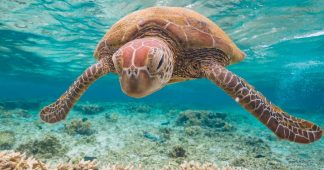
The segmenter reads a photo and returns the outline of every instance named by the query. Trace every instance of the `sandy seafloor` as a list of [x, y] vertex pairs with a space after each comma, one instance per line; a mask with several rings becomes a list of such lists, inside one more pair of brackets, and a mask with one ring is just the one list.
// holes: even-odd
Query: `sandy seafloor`
[[[78, 109], [73, 109], [68, 116], [67, 120], [54, 124], [47, 124], [40, 121], [38, 114], [40, 107], [19, 110], [19, 108], [11, 108], [1, 107], [0, 112], [0, 133], [11, 131], [15, 138], [10, 145], [0, 148], [3, 149], [23, 151], [47, 163], [54, 165], [61, 162], [75, 161], [81, 158], [92, 159], [96, 158], [101, 165], [108, 164], [127, 164], [141, 165], [144, 169], [157, 169], [167, 165], [175, 166], [185, 161], [209, 162], [224, 166], [231, 166], [244, 167], [248, 169], [324, 169], [324, 139], [308, 145], [297, 144], [279, 139], [269, 130], [243, 109], [233, 110], [229, 108], [225, 110], [211, 110], [215, 113], [222, 113], [220, 118], [215, 118], [220, 122], [220, 126], [214, 127], [208, 127], [198, 123], [194, 126], [179, 123], [179, 114], [186, 110], [200, 111], [194, 107], [186, 106], [177, 106], [158, 104], [132, 103], [92, 103], [77, 103]], [[90, 125], [90, 129], [73, 133], [74, 128], [68, 132], [67, 127], [74, 119]], [[57, 139], [53, 144], [47, 144], [58, 148], [54, 149], [50, 147], [45, 148], [34, 140], [42, 141], [49, 135]], [[99, 113], [85, 113], [79, 106], [90, 106], [100, 108]], [[322, 126], [324, 125], [324, 118], [322, 114], [317, 117], [313, 115], [311, 120]], [[172, 156], [175, 147], [181, 148], [185, 151], [185, 155]], [[45, 149], [49, 151], [39, 151]]]

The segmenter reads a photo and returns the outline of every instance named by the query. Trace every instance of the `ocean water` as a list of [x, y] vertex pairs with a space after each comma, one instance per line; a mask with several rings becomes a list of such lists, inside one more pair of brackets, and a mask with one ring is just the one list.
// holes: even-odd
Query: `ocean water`
[[[95, 82], [85, 93], [65, 121], [50, 125], [40, 121], [38, 114], [42, 107], [55, 101], [86, 68], [96, 62], [93, 56], [94, 49], [105, 33], [112, 25], [124, 16], [134, 11], [154, 6], [179, 6], [194, 10], [204, 15], [219, 25], [247, 56], [242, 62], [229, 66], [228, 69], [242, 77], [260, 91], [271, 101], [292, 115], [309, 120], [324, 128], [324, 0], [288, 0], [284, 1], [272, 0], [226, 0], [214, 1], [196, 0], [174, 1], [165, 0], [155, 1], [112, 1], [108, 0], [90, 1], [68, 0], [61, 1], [41, 0], [36, 1], [22, 0], [1, 0], [0, 6], [0, 150], [20, 151], [55, 166], [59, 162], [89, 158], [97, 159], [101, 168], [106, 164], [142, 165], [143, 169], [161, 168], [166, 165], [176, 166], [185, 161], [209, 162], [222, 166], [242, 167], [249, 169], [324, 169], [324, 139], [305, 145], [298, 144], [278, 139], [275, 135], [240, 106], [218, 87], [206, 79], [195, 80], [169, 85], [151, 95], [141, 99], [134, 99], [127, 96], [122, 92], [116, 75], [108, 75]], [[182, 116], [189, 112], [212, 113], [222, 113], [218, 119], [225, 127], [206, 126], [203, 121], [189, 125], [179, 122]], [[173, 156], [176, 147], [180, 147], [185, 151], [185, 155]], [[10, 141], [5, 141], [4, 136]]]

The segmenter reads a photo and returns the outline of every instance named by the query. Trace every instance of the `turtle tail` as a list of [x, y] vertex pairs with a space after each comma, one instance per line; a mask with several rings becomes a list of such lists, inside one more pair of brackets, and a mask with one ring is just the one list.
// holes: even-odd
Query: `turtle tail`
[[40, 113], [40, 118], [44, 121], [50, 123], [54, 123], [59, 121], [65, 119], [68, 113], [73, 106], [79, 99], [81, 96], [94, 81], [107, 74], [111, 71], [110, 70], [108, 62], [106, 58], [102, 58], [98, 63], [94, 64], [84, 71], [82, 75], [77, 78], [77, 79], [61, 97], [55, 102], [43, 108]]
[[323, 133], [320, 127], [308, 121], [294, 117], [285, 112], [275, 105], [266, 99], [261, 93], [257, 91], [249, 84], [245, 80], [234, 74], [222, 66], [215, 64], [205, 70], [206, 77], [212, 81], [220, 87], [230, 95], [235, 101], [239, 103], [250, 112], [271, 130], [280, 138], [292, 141], [299, 143], [310, 143], [315, 141], [321, 138]]

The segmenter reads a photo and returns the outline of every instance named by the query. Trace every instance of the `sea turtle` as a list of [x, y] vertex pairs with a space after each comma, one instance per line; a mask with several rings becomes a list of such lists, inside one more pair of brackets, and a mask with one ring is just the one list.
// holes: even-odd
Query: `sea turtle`
[[265, 97], [246, 81], [225, 68], [225, 66], [238, 62], [244, 59], [245, 55], [232, 41], [225, 32], [209, 19], [198, 13], [188, 9], [177, 7], [152, 7], [131, 13], [120, 20], [110, 28], [97, 46], [94, 55], [98, 62], [87, 69], [83, 73], [56, 102], [42, 109], [40, 115], [42, 120], [50, 123], [54, 123], [66, 118], [69, 111], [88, 87], [97, 79], [109, 73], [114, 73], [118, 75], [123, 92], [132, 97], [138, 98], [146, 96], [160, 89], [169, 84], [199, 78], [206, 78], [212, 81], [230, 95], [233, 99], [244, 107], [276, 134], [280, 138], [300, 143], [309, 143], [321, 138], [323, 132], [320, 127], [308, 121], [293, 117], [282, 110], [270, 102]]

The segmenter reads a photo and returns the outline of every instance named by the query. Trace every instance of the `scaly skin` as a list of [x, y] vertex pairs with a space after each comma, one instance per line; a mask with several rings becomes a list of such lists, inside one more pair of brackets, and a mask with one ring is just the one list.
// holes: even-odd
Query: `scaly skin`
[[112, 57], [116, 70], [120, 77], [120, 84], [123, 92], [128, 95], [132, 97], [139, 98], [146, 96], [158, 90], [166, 85], [169, 81], [172, 76], [174, 62], [173, 58], [173, 54], [166, 43], [162, 39], [156, 38], [145, 38], [141, 39], [137, 39], [123, 45]]
[[108, 63], [109, 63], [107, 58], [102, 58], [99, 62], [91, 66], [86, 70], [84, 72], [69, 88], [55, 103], [50, 104], [50, 105], [43, 108], [40, 113], [40, 116], [43, 121], [50, 123], [54, 123], [59, 121], [65, 119], [67, 115], [70, 110], [89, 86], [96, 80], [102, 76], [105, 75], [110, 72], [110, 69]]
[[94, 55], [100, 62], [92, 66], [84, 72], [64, 94], [54, 103], [44, 108], [41, 112], [41, 117], [44, 121], [52, 123], [65, 119], [66, 115], [83, 93], [95, 80], [109, 72], [118, 74], [123, 92], [132, 97], [144, 97], [162, 88], [167, 84], [206, 77], [212, 81], [225, 91], [269, 128], [278, 136], [281, 138], [300, 143], [309, 143], [314, 141], [320, 139], [323, 133], [319, 126], [305, 120], [299, 119], [289, 115], [278, 107], [272, 104], [259, 92], [256, 90], [244, 80], [227, 70], [225, 66], [238, 62], [244, 59], [245, 55], [217, 25], [207, 18], [193, 11], [187, 9], [175, 7], [153, 7], [130, 14], [111, 27], [98, 45]]
[[257, 91], [249, 84], [243, 79], [239, 77], [222, 66], [216, 63], [207, 67], [204, 70], [206, 77], [212, 81], [226, 92], [246, 109], [250, 112], [264, 124], [270, 129], [280, 138], [292, 141], [299, 143], [310, 143], [321, 138], [323, 132], [320, 127], [308, 121], [294, 117], [285, 112], [278, 107], [273, 104], [264, 97], [261, 93]]

